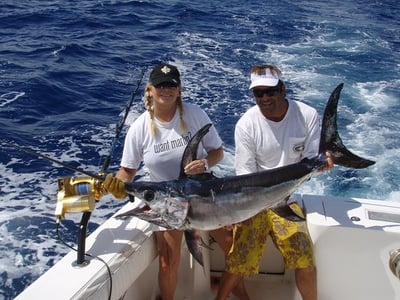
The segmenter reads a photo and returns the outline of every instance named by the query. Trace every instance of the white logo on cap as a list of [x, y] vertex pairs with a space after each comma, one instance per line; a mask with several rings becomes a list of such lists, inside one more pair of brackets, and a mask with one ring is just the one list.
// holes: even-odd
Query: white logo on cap
[[168, 66], [164, 66], [161, 70], [164, 74], [166, 74], [170, 72], [171, 70]]

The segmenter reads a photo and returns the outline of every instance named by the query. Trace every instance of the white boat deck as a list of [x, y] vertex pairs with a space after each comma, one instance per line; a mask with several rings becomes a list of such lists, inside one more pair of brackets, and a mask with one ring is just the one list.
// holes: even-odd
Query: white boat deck
[[[389, 268], [389, 251], [400, 248], [400, 203], [355, 199], [349, 199], [304, 195], [298, 199], [306, 208], [308, 224], [314, 243], [317, 266], [319, 300], [374, 300], [378, 299], [391, 300], [400, 300], [400, 280], [393, 275]], [[113, 273], [112, 292], [112, 299], [154, 299], [158, 292], [157, 281], [158, 268], [154, 240], [147, 223], [136, 219], [122, 221], [110, 218], [87, 239], [86, 250], [93, 255], [97, 255], [107, 262]], [[110, 288], [110, 284], [104, 264], [94, 259], [85, 267], [75, 268], [76, 252], [71, 252], [18, 296], [15, 300], [32, 299], [107, 299]], [[269, 240], [258, 276], [246, 279], [245, 284], [252, 300], [265, 299], [301, 300], [295, 287], [293, 271], [284, 269], [282, 258]], [[224, 258], [217, 245], [211, 245], [215, 250], [211, 251], [205, 250], [205, 269], [195, 263], [183, 244], [179, 285], [175, 300], [206, 300], [215, 297], [216, 285], [210, 283], [210, 276], [219, 276], [224, 268]], [[121, 211], [131, 208], [132, 204], [128, 203]]]

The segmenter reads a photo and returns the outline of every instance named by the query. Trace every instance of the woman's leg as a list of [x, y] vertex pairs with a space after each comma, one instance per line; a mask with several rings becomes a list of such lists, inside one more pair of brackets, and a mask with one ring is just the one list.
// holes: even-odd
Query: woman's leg
[[161, 231], [155, 232], [157, 242], [157, 246], [159, 257], [159, 271], [158, 278], [161, 295], [162, 300], [173, 300], [174, 295], [177, 284], [179, 263], [180, 262], [181, 246], [183, 232], [176, 230], [170, 230], [166, 231]]

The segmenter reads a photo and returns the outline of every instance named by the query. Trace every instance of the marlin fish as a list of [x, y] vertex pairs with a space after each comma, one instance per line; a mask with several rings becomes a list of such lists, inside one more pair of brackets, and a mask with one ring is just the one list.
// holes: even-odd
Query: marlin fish
[[209, 173], [191, 176], [186, 176], [183, 171], [183, 167], [189, 162], [196, 158], [197, 147], [202, 138], [208, 131], [212, 124], [207, 124], [195, 134], [188, 144], [182, 158], [181, 174], [177, 180], [158, 182], [147, 182], [139, 181], [126, 184], [127, 193], [143, 200], [145, 205], [119, 215], [119, 217], [134, 216], [169, 229], [191, 230], [212, 230], [243, 221], [255, 215], [259, 212], [267, 208], [281, 207], [289, 197], [300, 185], [309, 180], [314, 173], [327, 163], [326, 151], [331, 152], [335, 163], [342, 166], [359, 169], [374, 165], [374, 161], [362, 158], [350, 152], [343, 144], [337, 130], [337, 107], [343, 83], [338, 85], [332, 93], [325, 109], [323, 117], [320, 142], [318, 155], [312, 158], [304, 158], [300, 162], [277, 168], [249, 174], [219, 178]]

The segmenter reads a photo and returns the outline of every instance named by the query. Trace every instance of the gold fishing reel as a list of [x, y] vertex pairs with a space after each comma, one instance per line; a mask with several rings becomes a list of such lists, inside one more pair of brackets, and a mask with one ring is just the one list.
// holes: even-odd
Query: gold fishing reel
[[94, 210], [96, 202], [100, 200], [105, 193], [104, 189], [102, 187], [102, 181], [92, 177], [87, 176], [83, 177], [67, 177], [58, 179], [58, 185], [57, 202], [55, 210], [55, 215], [57, 219], [65, 219], [65, 213], [90, 212]]

